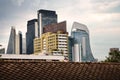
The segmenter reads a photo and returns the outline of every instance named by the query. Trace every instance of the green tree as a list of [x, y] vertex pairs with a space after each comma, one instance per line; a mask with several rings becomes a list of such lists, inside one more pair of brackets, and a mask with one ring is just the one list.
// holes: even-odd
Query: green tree
[[117, 50], [113, 51], [109, 53], [109, 57], [106, 57], [105, 63], [106, 62], [120, 62], [120, 51], [115, 51]]

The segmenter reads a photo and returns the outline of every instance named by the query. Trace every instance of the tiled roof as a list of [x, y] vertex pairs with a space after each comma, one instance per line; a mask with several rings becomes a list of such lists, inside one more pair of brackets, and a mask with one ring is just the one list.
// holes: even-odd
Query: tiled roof
[[12, 61], [8, 62], [4, 61], [0, 61], [0, 80], [120, 80], [120, 63], [87, 63], [71, 62], [41, 62], [29, 61], [31, 62], [23, 61]]

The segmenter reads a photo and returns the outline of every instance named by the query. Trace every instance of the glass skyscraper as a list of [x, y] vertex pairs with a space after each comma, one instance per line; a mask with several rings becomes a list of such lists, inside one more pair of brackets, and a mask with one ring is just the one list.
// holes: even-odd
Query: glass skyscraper
[[40, 37], [43, 32], [43, 27], [50, 24], [55, 23], [57, 23], [57, 15], [55, 11], [48, 10], [44, 10], [40, 9], [42, 10], [38, 10], [37, 16], [38, 14], [38, 36]]
[[73, 59], [72, 54], [72, 47], [74, 43], [73, 44], [74, 39], [70, 36], [68, 38], [68, 47], [69, 55], [68, 53], [69, 61], [72, 61], [72, 57]]
[[16, 52], [16, 47], [15, 49], [16, 45], [16, 31], [14, 27], [11, 27], [11, 30], [9, 40], [7, 50], [7, 54], [15, 54]]
[[16, 35], [16, 31], [14, 27], [13, 28], [12, 26], [11, 31], [8, 44], [7, 50], [7, 54], [22, 54], [22, 33], [19, 31], [18, 35]]
[[77, 62], [90, 62], [95, 61], [94, 57], [93, 57], [90, 46], [89, 31], [86, 25], [75, 22], [74, 23], [72, 27], [71, 34], [71, 35], [73, 39], [72, 52], [72, 61]]
[[35, 37], [38, 37], [38, 24], [37, 19], [32, 19], [34, 20], [29, 20], [27, 24], [27, 28], [26, 39], [26, 54], [32, 54], [34, 51], [34, 43], [33, 45], [34, 41], [33, 43]]

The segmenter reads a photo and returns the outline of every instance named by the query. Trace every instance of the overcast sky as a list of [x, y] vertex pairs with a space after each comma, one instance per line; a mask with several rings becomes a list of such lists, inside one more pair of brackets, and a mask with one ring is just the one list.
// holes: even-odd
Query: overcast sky
[[71, 28], [74, 21], [87, 25], [88, 28], [90, 32], [90, 41], [92, 50], [94, 57], [99, 59], [100, 60], [106, 59], [105, 58], [105, 56], [108, 56], [109, 48], [115, 47], [116, 48], [120, 48], [120, 0], [0, 0], [0, 44], [2, 44], [5, 49], [8, 44], [8, 42], [11, 26], [15, 26], [17, 30], [23, 31], [22, 32], [24, 36], [27, 28], [27, 21], [32, 19], [37, 18], [37, 10], [41, 9], [54, 10], [55, 10], [58, 15], [58, 21], [60, 22], [66, 20], [67, 22], [67, 29], [70, 35]]

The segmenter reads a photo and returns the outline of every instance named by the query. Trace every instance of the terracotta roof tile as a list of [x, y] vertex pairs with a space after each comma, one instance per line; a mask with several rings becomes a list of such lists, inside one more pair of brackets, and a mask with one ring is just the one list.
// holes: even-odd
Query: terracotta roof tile
[[71, 62], [44, 62], [24, 61], [9, 61], [11, 62], [4, 61], [0, 61], [0, 80], [120, 80], [120, 63], [87, 63]]

